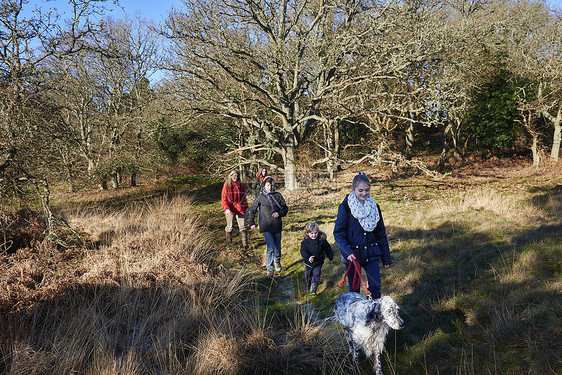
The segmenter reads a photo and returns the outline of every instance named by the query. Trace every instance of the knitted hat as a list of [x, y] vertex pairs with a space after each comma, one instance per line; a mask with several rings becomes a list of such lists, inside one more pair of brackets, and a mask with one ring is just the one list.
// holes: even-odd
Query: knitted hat
[[264, 184], [268, 182], [269, 182], [273, 184], [274, 182], [274, 180], [272, 176], [266, 176], [263, 182], [264, 182]]

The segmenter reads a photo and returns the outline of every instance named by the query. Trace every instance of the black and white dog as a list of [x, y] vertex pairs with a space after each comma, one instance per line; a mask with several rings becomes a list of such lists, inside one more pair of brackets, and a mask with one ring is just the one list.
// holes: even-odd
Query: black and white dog
[[350, 349], [353, 354], [353, 359], [357, 360], [362, 350], [368, 358], [374, 355], [374, 370], [377, 375], [382, 375], [380, 356], [383, 350], [386, 337], [390, 327], [396, 330], [403, 328], [404, 323], [398, 313], [399, 308], [395, 301], [389, 296], [384, 296], [379, 299], [370, 300], [355, 292], [351, 292], [340, 295], [336, 298], [334, 310], [336, 320], [343, 326]]

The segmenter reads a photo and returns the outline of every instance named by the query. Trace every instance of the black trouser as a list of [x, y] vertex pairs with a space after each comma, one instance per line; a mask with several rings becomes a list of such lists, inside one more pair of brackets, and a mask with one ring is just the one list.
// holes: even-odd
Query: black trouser
[[322, 266], [322, 264], [314, 267], [307, 264], [305, 264], [306, 268], [305, 273], [305, 281], [307, 289], [308, 290], [313, 283], [313, 285], [317, 285], [319, 284]]

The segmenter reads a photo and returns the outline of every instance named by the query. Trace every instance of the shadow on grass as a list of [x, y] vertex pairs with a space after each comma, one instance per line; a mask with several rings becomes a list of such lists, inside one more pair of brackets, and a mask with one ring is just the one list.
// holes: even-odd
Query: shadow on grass
[[[253, 296], [226, 296], [213, 280], [206, 282], [183, 286], [172, 289], [165, 286], [132, 287], [97, 284], [75, 284], [24, 309], [0, 315], [0, 373], [52, 374], [87, 373], [101, 373], [112, 374], [137, 372], [130, 369], [142, 369], [142, 373], [194, 374], [199, 373], [274, 374], [280, 373], [293, 374], [319, 373], [319, 368], [326, 366], [321, 362], [324, 348], [312, 347], [303, 339], [284, 334], [257, 313], [256, 308], [245, 301], [253, 301]], [[264, 281], [261, 287], [269, 288]]]
[[[560, 368], [556, 353], [560, 353], [562, 344], [552, 344], [560, 330], [560, 324], [555, 324], [561, 314], [562, 296], [558, 293], [544, 289], [544, 283], [560, 275], [560, 261], [548, 273], [541, 272], [546, 265], [556, 262], [555, 257], [561, 253], [560, 238], [562, 231], [562, 224], [545, 225], [514, 235], [509, 243], [498, 243], [486, 232], [474, 232], [465, 226], [448, 222], [434, 229], [409, 231], [402, 228], [390, 228], [395, 240], [423, 239], [423, 245], [394, 255], [397, 276], [390, 275], [388, 280], [406, 278], [411, 274], [419, 274], [410, 284], [411, 292], [401, 298], [401, 311], [406, 327], [397, 334], [397, 343], [389, 336], [388, 348], [396, 344], [404, 358], [397, 372], [412, 371], [422, 373], [453, 373], [461, 368], [468, 373], [554, 373], [552, 369]], [[537, 263], [536, 267], [524, 264], [526, 271], [516, 271], [515, 260], [523, 258], [527, 248], [538, 244], [548, 247], [546, 254], [528, 260]], [[516, 278], [521, 281], [505, 283], [508, 278]], [[419, 344], [422, 349], [406, 350]], [[397, 285], [401, 285], [400, 280], [395, 280]], [[517, 356], [517, 361], [508, 359]], [[394, 290], [399, 296], [401, 290]], [[536, 279], [533, 275], [543, 276]]]
[[534, 196], [531, 200], [531, 204], [536, 207], [558, 218], [562, 215], [562, 185], [557, 185], [551, 188], [541, 187], [534, 187], [528, 191], [532, 193], [540, 193]]

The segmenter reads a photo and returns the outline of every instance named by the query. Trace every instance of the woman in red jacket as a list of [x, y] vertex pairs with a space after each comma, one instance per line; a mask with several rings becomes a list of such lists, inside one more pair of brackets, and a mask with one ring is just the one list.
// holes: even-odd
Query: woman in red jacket
[[268, 169], [266, 166], [261, 166], [257, 175], [257, 179], [261, 185], [263, 182], [268, 175]]
[[224, 184], [221, 195], [221, 202], [225, 215], [227, 224], [225, 228], [227, 242], [232, 244], [232, 238], [231, 234], [233, 227], [233, 220], [235, 217], [241, 234], [242, 246], [247, 249], [247, 232], [245, 224], [245, 214], [248, 207], [247, 199], [245, 189], [240, 180], [240, 173], [236, 170], [231, 171]]

